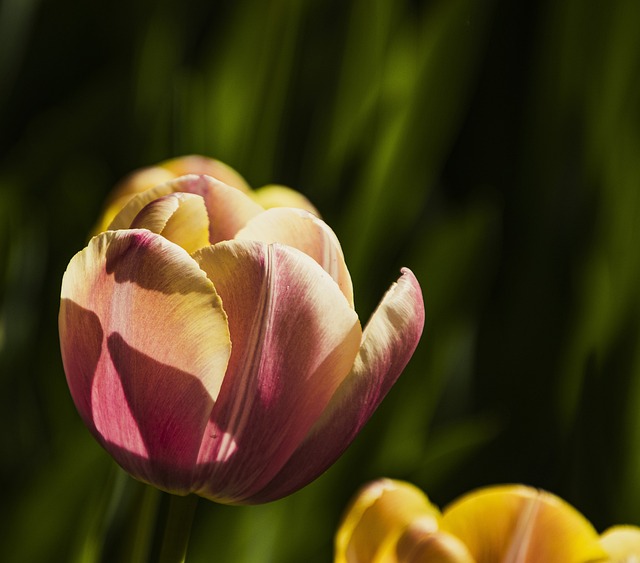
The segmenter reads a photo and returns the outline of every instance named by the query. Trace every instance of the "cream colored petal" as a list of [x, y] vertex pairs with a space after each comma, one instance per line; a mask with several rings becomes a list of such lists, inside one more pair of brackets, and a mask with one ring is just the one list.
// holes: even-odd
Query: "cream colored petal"
[[248, 193], [251, 191], [249, 186], [244, 178], [234, 169], [228, 165], [218, 160], [198, 155], [188, 155], [164, 161], [158, 165], [164, 169], [171, 172], [176, 178], [187, 174], [206, 175], [210, 176], [222, 182], [243, 192]]
[[174, 178], [172, 173], [160, 167], [155, 166], [141, 169], [134, 172], [126, 177], [114, 187], [107, 200], [101, 217], [93, 231], [94, 235], [107, 230], [114, 219], [118, 214], [134, 196], [156, 186], [164, 183]]
[[636, 526], [620, 525], [608, 529], [602, 534], [600, 542], [602, 546], [608, 554], [610, 563], [640, 563], [640, 528]]
[[601, 560], [606, 554], [600, 545], [598, 536], [592, 525], [574, 508], [556, 496], [546, 492], [521, 485], [504, 485], [483, 489], [467, 494], [444, 510], [442, 528], [462, 540], [478, 563], [498, 562], [503, 563], [582, 563]]
[[147, 229], [162, 236], [187, 250], [190, 254], [201, 248], [209, 245], [209, 221], [207, 212], [202, 196], [186, 193], [173, 193], [153, 201], [143, 208], [134, 219], [131, 226], [132, 229], [139, 228]]
[[268, 209], [278, 207], [290, 207], [302, 209], [310, 212], [319, 217], [320, 213], [310, 201], [302, 194], [291, 188], [280, 185], [267, 185], [255, 190], [251, 195], [263, 208]]
[[311, 213], [302, 209], [280, 207], [267, 210], [251, 219], [236, 235], [236, 239], [262, 241], [268, 243], [278, 242], [298, 249], [315, 259], [331, 276], [336, 282], [352, 307], [354, 306], [352, 281], [346, 265], [340, 244], [335, 234], [326, 223]]
[[335, 563], [392, 563], [400, 560], [396, 558], [396, 543], [411, 523], [420, 520], [422, 527], [437, 530], [441, 514], [421, 490], [409, 483], [387, 479], [382, 479], [367, 485], [359, 491], [346, 512], [335, 539]]

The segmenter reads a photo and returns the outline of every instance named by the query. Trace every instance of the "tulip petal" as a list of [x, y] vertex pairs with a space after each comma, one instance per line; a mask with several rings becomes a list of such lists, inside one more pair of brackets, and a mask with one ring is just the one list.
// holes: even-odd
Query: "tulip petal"
[[174, 193], [160, 198], [151, 202], [141, 210], [135, 218], [131, 226], [132, 229], [144, 228], [161, 235], [165, 238], [184, 248], [190, 254], [201, 248], [209, 245], [209, 221], [204, 201], [201, 197], [194, 194], [182, 193]]
[[63, 279], [59, 323], [62, 357], [71, 394], [82, 418], [98, 440], [129, 473], [161, 488], [181, 493], [189, 492], [203, 433], [220, 389], [230, 354], [229, 332], [225, 313], [213, 285], [185, 250], [161, 237], [146, 230], [108, 231], [93, 238], [85, 249], [72, 258]]
[[253, 241], [229, 241], [205, 248], [194, 255], [217, 289], [229, 318], [232, 352], [226, 376], [208, 428], [200, 459], [210, 466], [203, 470], [201, 495], [225, 502], [246, 502], [280, 469], [320, 415], [353, 364], [361, 337], [361, 331], [357, 316], [328, 274], [312, 259], [298, 250], [278, 244], [269, 245]]
[[365, 328], [360, 349], [352, 369], [305, 440], [276, 477], [255, 499], [264, 502], [285, 496], [309, 483], [327, 469], [346, 449], [370, 417], [397, 379], [411, 357], [419, 341], [424, 323], [424, 306], [420, 286], [413, 273], [404, 267], [401, 277], [387, 292]]
[[547, 563], [579, 563], [602, 560], [607, 555], [600, 545], [598, 536], [594, 528], [579, 512], [559, 498], [549, 493], [520, 485], [509, 485], [486, 488], [467, 494], [445, 509], [442, 522], [442, 529], [453, 534], [463, 541], [477, 562], [499, 561], [505, 563], [534, 563], [543, 561]]
[[609, 556], [611, 563], [631, 563], [640, 561], [640, 528], [633, 526], [618, 525], [608, 529], [602, 535], [600, 541], [602, 546]]
[[451, 534], [440, 530], [433, 531], [430, 525], [422, 520], [416, 520], [409, 525], [397, 542], [397, 561], [404, 563], [476, 563], [463, 542]]
[[251, 191], [249, 186], [244, 178], [234, 169], [221, 161], [198, 155], [187, 155], [162, 162], [158, 166], [172, 173], [174, 177], [178, 177], [189, 174], [206, 175], [211, 177], [227, 185], [246, 193]]
[[251, 193], [252, 198], [264, 208], [269, 209], [279, 207], [289, 207], [302, 209], [310, 212], [320, 218], [320, 213], [310, 201], [301, 193], [288, 187], [280, 185], [267, 185], [257, 189]]
[[253, 218], [236, 235], [235, 239], [248, 240], [256, 240], [268, 243], [278, 242], [299, 249], [313, 258], [327, 271], [336, 282], [353, 308], [353, 289], [350, 275], [346, 266], [340, 244], [335, 234], [326, 223], [311, 213], [301, 209], [280, 207], [267, 210]]
[[347, 511], [335, 538], [335, 563], [367, 563], [377, 561], [392, 561], [398, 539], [412, 522], [419, 521], [424, 529], [437, 530], [441, 514], [421, 490], [409, 483], [387, 479], [380, 479], [369, 484], [362, 488]]
[[212, 245], [219, 241], [232, 239], [235, 234], [254, 216], [265, 210], [239, 190], [206, 175], [186, 175], [146, 191], [134, 197], [120, 212], [114, 219], [109, 228], [111, 230], [126, 229], [130, 228], [135, 218], [144, 207], [153, 201], [163, 196], [177, 192], [184, 192], [198, 195], [203, 198], [209, 218], [209, 241]]

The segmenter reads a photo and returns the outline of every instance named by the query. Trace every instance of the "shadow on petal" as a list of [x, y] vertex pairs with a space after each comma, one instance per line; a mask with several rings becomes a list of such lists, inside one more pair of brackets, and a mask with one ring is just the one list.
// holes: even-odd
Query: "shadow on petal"
[[104, 332], [98, 316], [93, 312], [79, 305], [70, 299], [62, 298], [59, 317], [59, 326], [62, 358], [69, 388], [73, 399], [81, 416], [90, 429], [95, 430], [91, 406], [91, 391], [102, 350]]
[[[163, 275], [163, 270], [168, 269], [184, 259], [186, 251], [177, 245], [169, 243], [161, 236], [142, 229], [138, 230], [134, 229], [127, 231], [127, 236], [115, 237], [109, 241], [105, 252], [106, 272], [113, 275], [116, 282], [121, 283], [131, 282], [143, 288], [167, 294], [179, 293], [186, 294], [195, 292], [208, 293], [209, 288], [201, 283], [194, 283], [190, 276]], [[180, 253], [184, 256], [175, 256]]]
[[[187, 492], [191, 490], [198, 453], [206, 424], [214, 403], [210, 395], [197, 377], [178, 369], [159, 362], [129, 346], [119, 333], [112, 333], [107, 340], [109, 353], [123, 392], [126, 403], [119, 408], [130, 412], [130, 416], [113, 417], [108, 421], [111, 435], [103, 433], [103, 440], [107, 449], [126, 470], [141, 479], [169, 491]], [[145, 457], [135, 454], [127, 446], [127, 440], [135, 434], [140, 435], [147, 453]], [[96, 404], [93, 409], [105, 408], [112, 414], [119, 406]], [[129, 428], [127, 419], [132, 420], [137, 428]], [[103, 401], [110, 398], [102, 394]]]

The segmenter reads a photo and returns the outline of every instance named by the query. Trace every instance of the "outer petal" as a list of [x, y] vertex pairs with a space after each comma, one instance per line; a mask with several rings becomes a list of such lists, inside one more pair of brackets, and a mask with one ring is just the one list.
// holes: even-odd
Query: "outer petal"
[[209, 218], [209, 240], [211, 244], [224, 240], [230, 239], [253, 217], [265, 210], [254, 202], [242, 192], [206, 175], [186, 175], [146, 191], [134, 197], [121, 211], [114, 219], [108, 229], [113, 230], [130, 228], [135, 217], [146, 205], [163, 196], [177, 192], [183, 192], [195, 194], [201, 196], [204, 200]]
[[640, 561], [640, 528], [633, 526], [615, 526], [605, 531], [601, 537], [601, 544], [609, 556], [611, 563], [631, 563]]
[[413, 273], [405, 268], [398, 282], [389, 289], [364, 330], [361, 347], [351, 372], [334, 395], [322, 416], [314, 426], [305, 440], [276, 477], [255, 497], [256, 501], [264, 502], [282, 497], [304, 486], [325, 471], [344, 451], [357, 435], [399, 376], [411, 357], [418, 343], [424, 324], [424, 305], [420, 287]]
[[478, 562], [499, 561], [505, 563], [581, 563], [601, 560], [607, 555], [600, 545], [597, 533], [588, 521], [571, 506], [552, 494], [520, 485], [508, 485], [482, 489], [464, 496], [445, 509], [441, 527], [461, 539]]
[[280, 185], [267, 185], [255, 190], [252, 194], [253, 199], [259, 203], [263, 208], [268, 209], [278, 207], [290, 207], [302, 209], [310, 212], [319, 217], [320, 213], [304, 195], [288, 187]]
[[398, 560], [395, 556], [396, 543], [401, 536], [412, 522], [419, 521], [425, 530], [436, 531], [440, 517], [440, 512], [428, 499], [422, 491], [409, 483], [387, 479], [382, 479], [368, 484], [360, 490], [346, 513], [335, 539], [335, 563], [354, 563], [393, 562]]
[[214, 408], [200, 460], [211, 464], [202, 474], [202, 495], [226, 502], [247, 502], [280, 469], [320, 415], [353, 363], [361, 337], [361, 330], [357, 317], [332, 279], [309, 257], [293, 248], [250, 241], [232, 241], [205, 248], [194, 255], [218, 290], [229, 318], [232, 346], [232, 354], [218, 402]]
[[353, 289], [350, 275], [346, 265], [340, 244], [335, 234], [326, 223], [311, 213], [301, 209], [280, 207], [267, 210], [253, 218], [236, 235], [235, 239], [250, 240], [257, 240], [269, 243], [278, 242], [299, 249], [313, 258], [331, 275], [347, 298], [353, 308]]
[[203, 175], [207, 175], [216, 179], [225, 184], [247, 193], [251, 191], [249, 186], [244, 178], [233, 168], [218, 160], [198, 155], [187, 155], [162, 162], [158, 166], [178, 177], [189, 174]]
[[475, 561], [462, 541], [456, 537], [441, 530], [433, 531], [429, 524], [425, 525], [424, 521], [416, 520], [409, 525], [397, 543], [396, 553], [398, 562], [405, 563], [474, 563]]
[[59, 323], [62, 357], [71, 394], [82, 418], [98, 440], [132, 476], [180, 494], [190, 491], [203, 433], [221, 386], [230, 353], [230, 345], [227, 321], [214, 287], [192, 258], [180, 247], [146, 230], [106, 232], [93, 238], [87, 247], [72, 259], [63, 278]]
[[209, 245], [209, 223], [207, 211], [202, 198], [194, 194], [182, 193], [173, 193], [153, 201], [143, 208], [134, 219], [131, 228], [144, 228], [158, 234], [180, 246], [190, 253]]

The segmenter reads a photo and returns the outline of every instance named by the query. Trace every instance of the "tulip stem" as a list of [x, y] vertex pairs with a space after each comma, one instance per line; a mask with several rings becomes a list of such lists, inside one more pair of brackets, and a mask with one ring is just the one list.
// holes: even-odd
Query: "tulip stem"
[[196, 495], [191, 494], [186, 496], [171, 495], [163, 540], [159, 559], [160, 563], [185, 563], [187, 550], [193, 520], [198, 500]]

